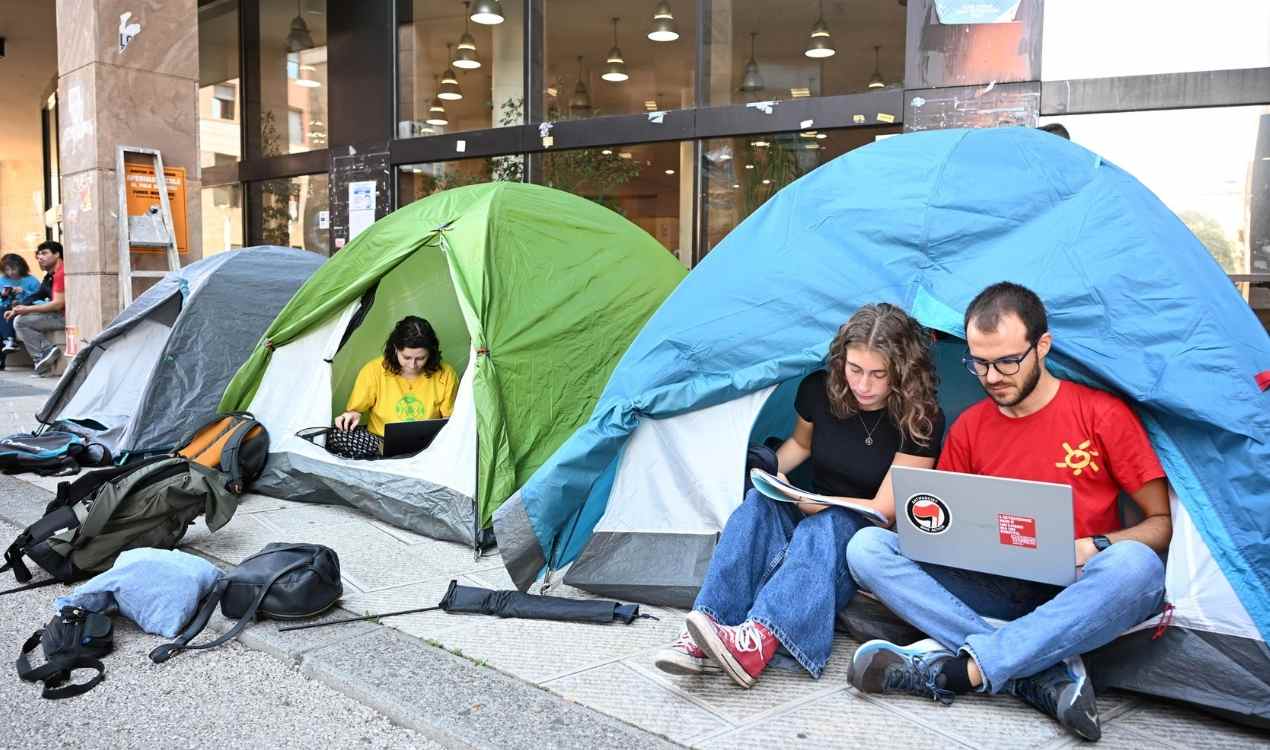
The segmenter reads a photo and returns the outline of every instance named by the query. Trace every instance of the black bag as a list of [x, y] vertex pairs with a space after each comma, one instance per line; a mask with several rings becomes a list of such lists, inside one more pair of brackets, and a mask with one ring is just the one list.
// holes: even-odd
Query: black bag
[[83, 437], [72, 432], [59, 430], [47, 430], [41, 433], [18, 433], [0, 438], [0, 472], [11, 474], [31, 472], [43, 476], [65, 476], [77, 474], [83, 466], [107, 466], [113, 461], [110, 451], [101, 444], [86, 442]]
[[[212, 648], [236, 638], [243, 629], [260, 617], [284, 620], [309, 618], [318, 615], [335, 605], [343, 593], [338, 557], [333, 550], [323, 545], [271, 543], [260, 552], [248, 558], [222, 578], [203, 600], [198, 612], [174, 642], [157, 647], [149, 654], [153, 662], [162, 663], [183, 650]], [[189, 642], [204, 629], [218, 603], [225, 617], [239, 620], [229, 631], [209, 643], [191, 646]]]
[[331, 454], [344, 458], [362, 460], [383, 458], [384, 440], [364, 427], [358, 427], [352, 430], [343, 430], [333, 427], [316, 427], [300, 430], [296, 436], [322, 448]]
[[452, 580], [438, 607], [448, 613], [486, 614], [506, 618], [518, 618], [606, 624], [617, 621], [629, 625], [636, 619], [658, 619], [653, 616], [639, 613], [639, 604], [624, 604], [615, 601], [595, 599], [577, 599], [529, 594], [511, 590], [495, 590], [459, 585], [457, 580]]
[[[42, 630], [36, 632], [26, 641], [16, 662], [19, 677], [26, 682], [44, 682], [41, 698], [59, 699], [77, 696], [89, 691], [104, 679], [105, 669], [100, 659], [113, 651], [113, 625], [108, 615], [65, 606]], [[67, 684], [74, 669], [93, 669], [98, 673], [85, 684]], [[45, 663], [37, 667], [31, 667], [28, 656], [38, 646], [42, 646]]]

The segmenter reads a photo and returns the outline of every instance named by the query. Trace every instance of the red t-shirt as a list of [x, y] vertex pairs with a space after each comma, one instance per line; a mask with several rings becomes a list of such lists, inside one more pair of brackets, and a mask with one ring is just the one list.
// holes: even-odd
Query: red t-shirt
[[1111, 394], [1068, 381], [1062, 381], [1058, 392], [1052, 401], [1036, 413], [1020, 418], [1006, 417], [992, 400], [986, 399], [965, 410], [950, 429], [937, 467], [941, 470], [1000, 477], [1069, 484], [1073, 489], [1076, 538], [1102, 534], [1121, 529], [1116, 501], [1121, 491], [1132, 494], [1149, 481], [1166, 476], [1139, 419], [1121, 400]]
[[53, 273], [52, 292], [65, 294], [64, 263], [59, 262]]

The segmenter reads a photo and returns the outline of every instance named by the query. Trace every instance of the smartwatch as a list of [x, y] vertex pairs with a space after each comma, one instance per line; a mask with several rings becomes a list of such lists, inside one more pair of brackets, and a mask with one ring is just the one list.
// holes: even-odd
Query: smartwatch
[[1112, 545], [1112, 541], [1105, 535], [1097, 535], [1090, 537], [1093, 544], [1099, 552], [1103, 551]]

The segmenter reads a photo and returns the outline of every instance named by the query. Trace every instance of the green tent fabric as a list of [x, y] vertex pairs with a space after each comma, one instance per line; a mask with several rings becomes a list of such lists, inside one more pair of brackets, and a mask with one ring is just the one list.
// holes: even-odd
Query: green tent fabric
[[[225, 391], [221, 409], [253, 409], [272, 434], [271, 467], [299, 465], [275, 460], [285, 453], [305, 454], [306, 472], [330, 473], [324, 486], [338, 488], [339, 499], [374, 512], [392, 523], [433, 535], [469, 541], [489, 524], [493, 512], [590, 414], [600, 391], [629, 342], [686, 273], [682, 265], [646, 232], [615, 213], [583, 198], [540, 186], [512, 183], [491, 183], [448, 190], [407, 205], [372, 225], [317, 271], [284, 308]], [[421, 521], [407, 509], [384, 508], [400, 485], [376, 489], [374, 473], [398, 461], [359, 462], [355, 467], [291, 436], [300, 426], [287, 413], [295, 405], [280, 397], [256, 398], [276, 352], [344, 315], [373, 289], [374, 301], [328, 365], [317, 358], [312, 368], [329, 367], [330, 409], [339, 410], [358, 368], [379, 353], [391, 325], [403, 314], [422, 314], [436, 327], [446, 361], [462, 373], [470, 350], [476, 357], [471, 383], [476, 416], [476, 518], [448, 523], [449, 531]], [[307, 373], [288, 374], [297, 380], [294, 393], [302, 393]], [[274, 482], [280, 495], [287, 487], [284, 468]], [[421, 503], [436, 510], [436, 492]], [[336, 498], [313, 495], [299, 498], [330, 502]]]

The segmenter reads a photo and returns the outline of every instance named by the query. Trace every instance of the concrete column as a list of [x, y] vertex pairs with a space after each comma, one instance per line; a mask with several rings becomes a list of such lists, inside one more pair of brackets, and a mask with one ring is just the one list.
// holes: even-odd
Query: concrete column
[[[116, 169], [116, 152], [119, 144], [160, 149], [166, 166], [184, 167], [187, 175], [188, 260], [201, 258], [201, 178], [197, 138], [198, 42], [196, 0], [57, 0], [58, 59], [60, 118], [60, 157], [67, 294], [67, 320], [85, 340], [94, 337], [119, 311], [117, 230], [119, 179]], [[121, 25], [137, 32], [125, 47], [121, 44]]]

